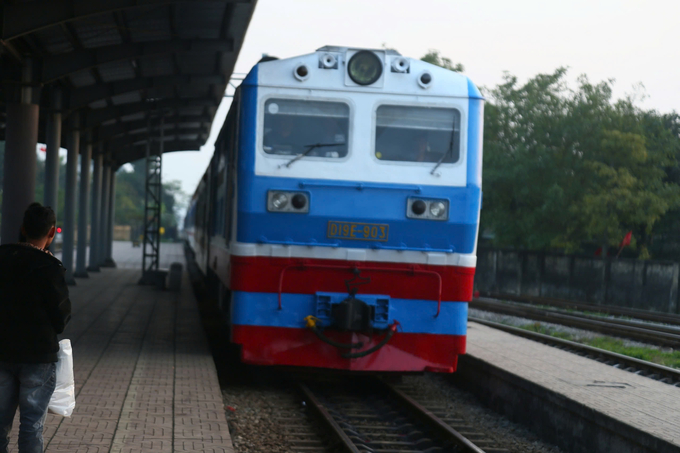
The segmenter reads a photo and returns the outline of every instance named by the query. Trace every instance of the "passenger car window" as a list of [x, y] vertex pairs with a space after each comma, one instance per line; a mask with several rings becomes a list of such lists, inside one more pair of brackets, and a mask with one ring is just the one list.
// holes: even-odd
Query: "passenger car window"
[[375, 155], [378, 159], [388, 161], [421, 162], [435, 163], [444, 157], [441, 163], [453, 163], [458, 161], [460, 156], [460, 112], [455, 109], [383, 105], [378, 107], [376, 114], [376, 124]]
[[265, 102], [263, 148], [266, 154], [291, 156], [304, 153], [313, 145], [318, 145], [305, 155], [330, 158], [341, 158], [346, 156], [348, 151], [349, 108], [347, 104], [339, 102], [328, 102], [282, 99], [270, 99]]

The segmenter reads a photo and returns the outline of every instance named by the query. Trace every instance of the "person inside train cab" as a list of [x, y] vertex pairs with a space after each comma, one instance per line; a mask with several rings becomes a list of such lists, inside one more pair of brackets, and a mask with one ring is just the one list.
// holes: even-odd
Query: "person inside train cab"
[[312, 155], [315, 155], [324, 157], [337, 158], [345, 154], [346, 144], [346, 138], [340, 125], [336, 119], [331, 117], [321, 118], [321, 130], [323, 135], [319, 139], [318, 143], [327, 144], [337, 144], [338, 146], [320, 148], [312, 152]]
[[290, 115], [277, 115], [273, 122], [271, 130], [265, 132], [263, 144], [265, 151], [272, 154], [292, 155], [296, 152], [295, 145], [296, 145], [295, 126], [295, 119]]
[[423, 132], [417, 136], [415, 142], [415, 162], [430, 162], [430, 156], [431, 150], [429, 142], [427, 132]]

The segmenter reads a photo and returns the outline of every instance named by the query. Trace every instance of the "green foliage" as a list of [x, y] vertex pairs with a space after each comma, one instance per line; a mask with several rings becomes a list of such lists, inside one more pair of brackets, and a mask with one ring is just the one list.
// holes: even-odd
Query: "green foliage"
[[454, 64], [451, 59], [446, 57], [442, 57], [439, 50], [431, 49], [420, 59], [423, 61], [457, 72], [464, 72], [464, 66], [459, 63]]
[[520, 326], [520, 328], [533, 332], [538, 333], [545, 335], [549, 335], [561, 339], [573, 341], [573, 337], [567, 333], [563, 332], [556, 331], [546, 326], [539, 322], [535, 322], [533, 323]]
[[667, 179], [667, 168], [677, 168], [678, 136], [673, 137], [664, 126], [664, 119], [654, 112], [641, 112], [630, 99], [612, 101], [612, 80], [592, 85], [585, 76], [578, 79], [578, 88], [571, 90], [565, 85], [566, 69], [560, 68], [551, 74], [541, 74], [520, 86], [516, 78], [506, 73], [503, 83], [486, 93], [484, 144], [484, 210], [482, 214], [483, 229], [494, 231], [494, 245], [536, 249], [560, 248], [569, 251], [581, 250], [589, 244], [602, 247], [617, 246], [629, 230], [635, 230], [634, 240], [640, 238], [640, 252], [643, 257], [650, 256], [645, 243], [655, 224], [670, 210], [680, 208], [680, 182]]
[[678, 369], [680, 369], [680, 351], [676, 351], [670, 350], [666, 351], [655, 348], [648, 348], [636, 346], [627, 346], [624, 341], [615, 338], [607, 337], [597, 337], [589, 340], [583, 340], [582, 343], [599, 348], [625, 355], [631, 357]]
[[[142, 160], [132, 163], [133, 172], [122, 170], [117, 173], [116, 194], [116, 223], [120, 225], [131, 225], [133, 233], [142, 231], [144, 213], [145, 179], [144, 173], [145, 164]], [[176, 238], [178, 222], [178, 211], [186, 200], [186, 196], [181, 189], [181, 183], [177, 181], [164, 182], [162, 189], [162, 209], [161, 224], [166, 230], [165, 237]], [[66, 168], [65, 159], [60, 159], [58, 204], [57, 209], [57, 221], [60, 226], [63, 222], [63, 217], [65, 202]], [[45, 163], [38, 158], [36, 170], [36, 179], [35, 200], [43, 203], [44, 197]], [[3, 176], [5, 143], [0, 140], [0, 207], [2, 203], [2, 184]], [[78, 217], [78, 206], [76, 206], [76, 220]]]
[[[136, 237], [142, 234], [144, 219], [145, 187], [145, 163], [142, 159], [131, 164], [133, 171], [119, 170], [117, 174], [116, 189], [116, 223], [122, 225], [130, 225], [132, 229], [132, 236]], [[178, 218], [178, 210], [181, 206], [181, 202], [185, 197], [181, 189], [181, 183], [177, 181], [163, 182], [161, 196], [161, 226], [166, 229], [165, 238], [173, 238], [177, 236]]]
[[592, 338], [578, 338], [564, 332], [557, 331], [538, 322], [519, 326], [523, 329], [579, 343], [646, 361], [666, 366], [680, 369], [680, 351], [667, 350], [661, 350], [655, 347], [629, 346], [621, 339], [604, 336], [600, 336]]

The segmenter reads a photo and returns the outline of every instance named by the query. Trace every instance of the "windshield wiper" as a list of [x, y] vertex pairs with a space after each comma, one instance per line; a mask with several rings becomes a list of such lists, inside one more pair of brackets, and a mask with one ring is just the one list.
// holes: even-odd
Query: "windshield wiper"
[[450, 143], [448, 150], [444, 153], [435, 166], [431, 171], [431, 175], [435, 175], [435, 171], [436, 171], [438, 167], [442, 164], [446, 157], [452, 154], [454, 143], [454, 141], [455, 127], [452, 131], [452, 133]]
[[346, 144], [341, 142], [342, 143], [319, 143], [307, 145], [303, 146], [307, 148], [303, 153], [299, 154], [295, 157], [284, 164], [279, 165], [278, 169], [284, 167], [288, 168], [295, 162], [299, 160], [308, 154], [313, 150], [317, 148], [335, 146], [340, 146]]

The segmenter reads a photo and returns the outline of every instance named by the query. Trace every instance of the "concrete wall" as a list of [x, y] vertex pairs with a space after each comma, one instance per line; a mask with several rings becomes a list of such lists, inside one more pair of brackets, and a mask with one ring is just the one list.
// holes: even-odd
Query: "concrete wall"
[[472, 393], [487, 406], [516, 423], [520, 423], [545, 441], [557, 445], [564, 451], [575, 453], [677, 453], [677, 446], [637, 427], [630, 426], [603, 412], [599, 412], [544, 386], [520, 377], [470, 354], [459, 356], [458, 369], [449, 378], [460, 388]]
[[672, 262], [647, 261], [579, 256], [534, 252], [479, 248], [474, 288], [479, 291], [541, 297], [565, 299], [602, 305], [610, 305], [669, 313], [680, 313], [680, 305], [678, 301], [678, 285], [680, 264]]

